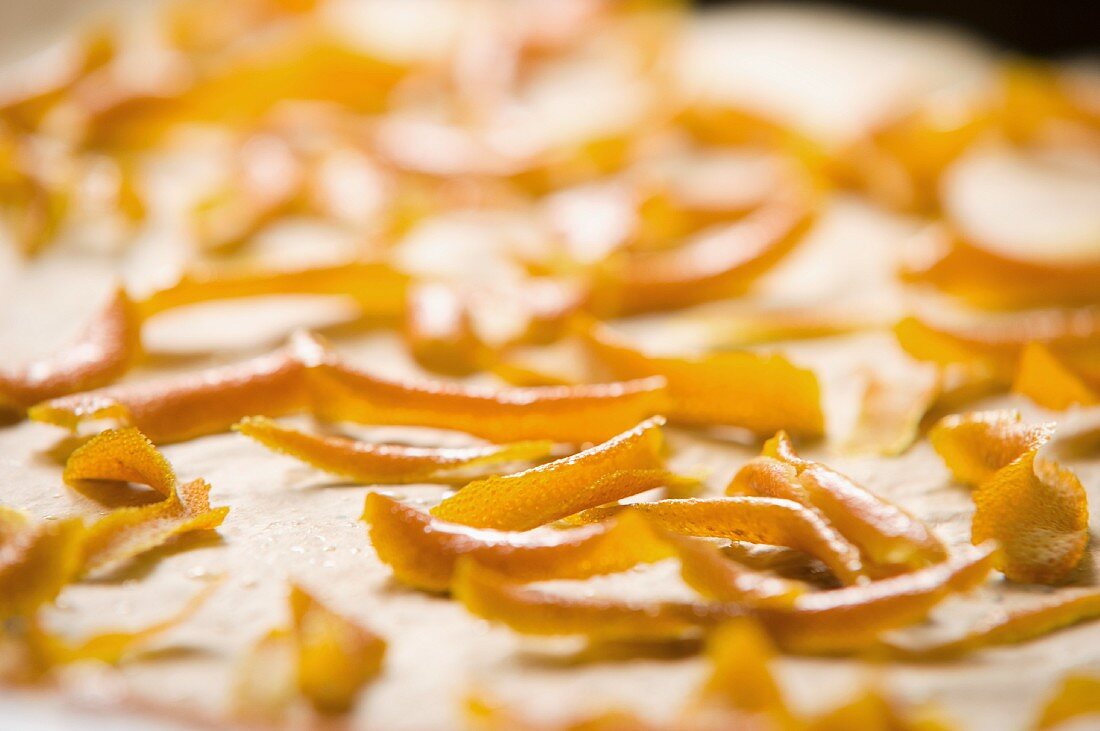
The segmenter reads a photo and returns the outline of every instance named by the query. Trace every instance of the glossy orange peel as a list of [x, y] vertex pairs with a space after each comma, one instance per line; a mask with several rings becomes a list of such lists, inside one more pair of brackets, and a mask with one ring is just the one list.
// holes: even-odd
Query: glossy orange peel
[[44, 400], [106, 385], [121, 377], [141, 355], [141, 318], [135, 306], [120, 287], [114, 293], [106, 304], [89, 322], [75, 340], [53, 355], [11, 370], [0, 373], [0, 409], [23, 411]]
[[661, 429], [663, 417], [653, 417], [603, 443], [569, 457], [557, 460], [514, 474], [489, 477], [471, 482], [432, 509], [432, 515], [441, 519], [481, 528], [504, 530], [526, 530], [657, 487], [666, 486], [676, 487], [685, 480], [664, 469], [664, 439]]
[[813, 371], [795, 365], [781, 355], [742, 351], [720, 352], [694, 357], [651, 356], [630, 344], [605, 325], [592, 321], [580, 324], [580, 332], [595, 358], [619, 378], [664, 377], [667, 381], [671, 405], [667, 415], [673, 422], [696, 425], [726, 425], [743, 427], [759, 435], [770, 435], [781, 428], [801, 436], [814, 437], [824, 434], [825, 423], [819, 380]]
[[312, 434], [283, 426], [265, 417], [250, 417], [234, 425], [233, 429], [274, 451], [294, 457], [322, 470], [366, 484], [399, 484], [437, 481], [454, 482], [460, 470], [490, 467], [498, 464], [535, 460], [549, 455], [554, 443], [546, 441], [515, 442], [510, 444], [463, 447], [419, 447], [396, 444], [375, 444], [343, 437]]
[[368, 493], [362, 518], [368, 525], [371, 542], [380, 559], [390, 567], [399, 581], [415, 588], [431, 591], [446, 591], [450, 588], [457, 562], [466, 555], [516, 581], [536, 581], [556, 579], [579, 579], [627, 570], [639, 564], [657, 561], [672, 556], [672, 551], [641, 516], [626, 514], [606, 523], [560, 530], [543, 529], [535, 532], [518, 532], [477, 529], [444, 521], [377, 493]]

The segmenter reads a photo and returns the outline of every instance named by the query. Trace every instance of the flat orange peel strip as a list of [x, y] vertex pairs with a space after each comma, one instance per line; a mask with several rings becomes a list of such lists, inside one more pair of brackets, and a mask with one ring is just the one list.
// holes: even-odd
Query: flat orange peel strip
[[662, 530], [691, 536], [712, 537], [793, 548], [812, 555], [825, 563], [842, 583], [851, 584], [863, 580], [865, 573], [858, 549], [816, 514], [793, 500], [740, 496], [736, 497], [672, 499], [590, 510], [578, 517], [584, 520], [600, 520], [617, 511], [624, 509], [640, 512]]
[[760, 435], [770, 435], [781, 428], [805, 437], [815, 437], [824, 434], [825, 424], [819, 380], [813, 371], [795, 365], [781, 355], [742, 351], [719, 352], [697, 357], [662, 357], [648, 355], [624, 340], [605, 325], [592, 321], [578, 326], [584, 341], [596, 359], [619, 378], [665, 377], [671, 402], [668, 414], [672, 422], [697, 425], [726, 425], [742, 427]]
[[647, 417], [664, 412], [666, 402], [665, 383], [663, 378], [646, 378], [603, 384], [522, 388], [487, 389], [441, 382], [412, 383], [383, 379], [330, 360], [314, 368], [310, 374], [310, 386], [315, 414], [322, 418], [370, 424], [413, 425], [464, 431], [490, 441], [505, 442], [520, 439], [545, 439], [574, 443], [603, 441], [629, 428]]
[[646, 490], [676, 482], [681, 479], [663, 469], [664, 461], [663, 417], [653, 417], [603, 443], [569, 457], [557, 460], [512, 475], [492, 476], [471, 482], [431, 510], [432, 515], [441, 519], [481, 528], [505, 530], [527, 530]]
[[250, 417], [234, 425], [234, 430], [251, 438], [273, 451], [291, 456], [322, 470], [368, 484], [402, 484], [437, 480], [454, 481], [453, 472], [460, 468], [481, 467], [504, 463], [535, 460], [549, 455], [554, 443], [547, 441], [516, 442], [511, 444], [445, 448], [433, 447], [416, 447], [393, 444], [375, 444], [342, 437], [311, 434], [282, 426], [265, 417]]
[[106, 304], [92, 319], [76, 339], [53, 355], [0, 374], [0, 408], [22, 411], [44, 400], [103, 386], [117, 380], [137, 361], [141, 353], [141, 316], [123, 289], [117, 288]]
[[640, 516], [627, 514], [605, 523], [577, 528], [531, 533], [482, 530], [446, 522], [372, 491], [367, 495], [362, 519], [368, 524], [371, 542], [380, 559], [389, 566], [398, 580], [414, 588], [441, 592], [450, 589], [457, 561], [464, 556], [473, 557], [481, 564], [519, 581], [535, 581], [557, 579], [580, 579], [627, 570], [639, 564], [657, 561], [671, 556], [672, 552]]

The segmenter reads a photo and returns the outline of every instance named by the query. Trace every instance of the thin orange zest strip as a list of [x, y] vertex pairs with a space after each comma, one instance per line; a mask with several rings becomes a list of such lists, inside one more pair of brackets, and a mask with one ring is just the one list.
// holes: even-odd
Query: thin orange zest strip
[[824, 431], [824, 415], [821, 403], [821, 389], [817, 376], [810, 370], [798, 367], [780, 355], [743, 351], [719, 352], [697, 357], [661, 357], [648, 355], [623, 340], [605, 325], [593, 322], [582, 328], [582, 334], [593, 355], [619, 378], [638, 378], [648, 376], [662, 376], [667, 379], [671, 405], [669, 416], [674, 422], [702, 425], [728, 425], [746, 428], [760, 435], [770, 435], [781, 428], [806, 437], [820, 436]]
[[724, 538], [732, 540], [789, 547], [810, 554], [825, 563], [839, 580], [846, 584], [856, 583], [865, 575], [858, 549], [815, 513], [792, 500], [757, 497], [710, 498], [674, 499], [636, 503], [626, 507], [615, 506], [587, 511], [579, 517], [584, 520], [600, 520], [623, 509], [641, 512], [662, 530], [694, 536]]
[[0, 409], [24, 410], [41, 401], [84, 390], [101, 387], [120, 378], [141, 355], [141, 317], [123, 289], [117, 289], [107, 304], [86, 326], [78, 338], [54, 355], [0, 374]]
[[316, 435], [281, 426], [266, 417], [249, 417], [232, 428], [274, 451], [292, 456], [324, 471], [347, 477], [364, 484], [402, 484], [436, 480], [455, 481], [455, 469], [540, 459], [550, 453], [554, 443], [547, 441], [516, 442], [512, 444], [446, 448], [409, 446], [393, 444], [373, 444], [343, 437]]
[[349, 367], [331, 359], [316, 367], [309, 375], [315, 413], [322, 418], [370, 424], [414, 425], [463, 431], [491, 441], [504, 442], [520, 439], [541, 439], [577, 443], [603, 441], [664, 410], [666, 396], [663, 378], [649, 378], [604, 384], [551, 387], [489, 389], [439, 382], [415, 383], [386, 380]]
[[606, 523], [563, 530], [544, 530], [532, 533], [483, 530], [446, 522], [377, 493], [368, 493], [362, 518], [368, 525], [371, 542], [380, 559], [390, 567], [399, 581], [413, 587], [430, 591], [446, 591], [450, 588], [457, 561], [464, 556], [471, 556], [481, 564], [521, 582], [557, 579], [578, 579], [626, 570], [641, 563], [653, 562], [672, 556], [672, 551], [650, 528], [641, 516], [626, 514]]
[[71, 484], [84, 480], [98, 480], [137, 483], [147, 485], [168, 498], [173, 494], [177, 480], [174, 470], [168, 461], [139, 430], [133, 427], [103, 431], [75, 450], [66, 461], [63, 478], [66, 483]]
[[432, 509], [431, 514], [440, 519], [481, 528], [505, 530], [527, 530], [573, 514], [660, 486], [677, 486], [685, 480], [664, 470], [663, 417], [654, 417], [606, 442], [574, 455], [510, 475], [488, 477], [470, 483]]

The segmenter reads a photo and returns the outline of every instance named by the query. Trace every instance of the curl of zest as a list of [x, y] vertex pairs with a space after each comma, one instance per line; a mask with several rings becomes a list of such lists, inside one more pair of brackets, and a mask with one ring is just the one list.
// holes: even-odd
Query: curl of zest
[[452, 592], [473, 615], [504, 624], [521, 633], [541, 635], [578, 635], [600, 639], [672, 639], [696, 635], [737, 617], [755, 616], [779, 645], [794, 652], [815, 653], [845, 652], [862, 649], [873, 643], [881, 632], [918, 621], [952, 592], [968, 589], [985, 579], [991, 565], [992, 547], [975, 548], [936, 566], [862, 586], [799, 596], [792, 607], [753, 608], [737, 602], [710, 603], [694, 601], [665, 602], [560, 596], [522, 586], [467, 557], [458, 561]]
[[392, 319], [404, 312], [408, 277], [384, 264], [368, 262], [350, 262], [341, 264], [288, 269], [247, 269], [232, 271], [192, 271], [184, 273], [174, 285], [154, 292], [135, 304], [143, 319], [171, 309], [206, 302], [273, 295], [332, 295], [352, 298], [365, 315]]
[[940, 420], [929, 432], [930, 441], [957, 481], [974, 487], [988, 480], [998, 471], [1028, 452], [1037, 450], [1049, 441], [1054, 432], [1054, 423], [1028, 424], [1023, 422], [1019, 413], [1015, 411], [1001, 410], [951, 415]]
[[624, 509], [641, 513], [660, 529], [685, 535], [719, 538], [793, 548], [816, 557], [824, 563], [842, 583], [852, 584], [861, 580], [865, 574], [858, 549], [817, 514], [792, 500], [761, 497], [670, 499], [588, 510], [579, 517], [584, 521], [601, 520]]
[[690, 481], [664, 471], [662, 417], [653, 417], [603, 443], [569, 457], [557, 460], [512, 475], [492, 476], [471, 482], [431, 510], [432, 515], [441, 519], [475, 527], [503, 530], [528, 530], [570, 515], [660, 486], [677, 488]]
[[1100, 342], [1100, 307], [1086, 307], [1074, 309], [1061, 308], [999, 315], [967, 324], [951, 324], [913, 316], [905, 317], [894, 326], [894, 333], [900, 345], [913, 357], [942, 364], [959, 363], [977, 364], [989, 370], [991, 374], [1006, 383], [1012, 378], [1024, 349], [1031, 343], [1040, 343], [1061, 352], [1071, 352], [1097, 346]]
[[591, 321], [579, 327], [586, 345], [597, 359], [619, 378], [638, 378], [646, 376], [662, 376], [667, 380], [670, 399], [669, 416], [674, 422], [701, 425], [728, 425], [746, 428], [760, 435], [770, 435], [781, 428], [806, 437], [820, 436], [824, 431], [824, 415], [821, 403], [821, 388], [817, 377], [811, 370], [798, 367], [780, 355], [745, 351], [713, 353], [697, 357], [665, 357], [648, 355], [624, 341], [605, 325]]
[[121, 377], [141, 355], [140, 329], [141, 319], [137, 309], [121, 288], [116, 290], [108, 302], [85, 327], [79, 336], [56, 354], [9, 371], [0, 372], [0, 410], [22, 411], [44, 400], [106, 385]]
[[928, 262], [903, 269], [902, 276], [906, 281], [930, 284], [940, 290], [983, 308], [1006, 309], [1060, 305], [1097, 304], [1099, 296], [1095, 282], [1100, 281], [1100, 261], [1068, 264], [1043, 263], [1012, 258], [991, 251], [979, 242], [964, 240], [961, 236], [945, 233], [946, 245], [942, 254]]
[[116, 509], [87, 528], [80, 548], [82, 572], [101, 573], [117, 567], [136, 555], [163, 544], [173, 537], [190, 531], [215, 529], [220, 525], [229, 511], [228, 507], [211, 508], [209, 501], [210, 486], [201, 479], [178, 486], [172, 466], [136, 428], [128, 428], [106, 431], [94, 437], [72, 454], [65, 467], [64, 478], [70, 484], [86, 480], [144, 483], [165, 496], [164, 500], [146, 505]]
[[9, 624], [0, 635], [0, 678], [21, 682], [33, 682], [41, 679], [60, 666], [85, 661], [115, 665], [146, 643], [190, 618], [220, 586], [220, 581], [206, 586], [190, 598], [179, 611], [159, 621], [139, 629], [101, 632], [75, 643], [65, 639], [44, 627], [36, 614], [18, 625]]
[[430, 282], [417, 285], [409, 290], [403, 330], [404, 339], [411, 354], [419, 364], [430, 371], [452, 375], [468, 375], [478, 370], [482, 356], [482, 346], [474, 329], [468, 306], [463, 297], [452, 287], [442, 283]]
[[575, 443], [603, 441], [629, 428], [647, 417], [663, 412], [666, 405], [665, 380], [657, 377], [602, 384], [550, 387], [488, 389], [440, 382], [414, 383], [382, 379], [329, 359], [314, 367], [309, 376], [314, 413], [321, 418], [371, 424], [414, 425], [463, 431], [490, 441], [503, 442], [519, 439], [544, 439]]
[[[779, 606], [791, 606], [797, 598], [810, 589], [805, 583], [777, 577], [763, 572], [755, 571], [725, 556], [719, 548], [704, 540], [666, 533], [662, 536], [674, 549], [681, 565], [681, 576], [686, 584], [703, 596], [720, 601], [737, 602], [756, 607]], [[635, 514], [627, 510], [617, 519], [622, 520]]]
[[1070, 720], [1100, 715], [1100, 676], [1080, 674], [1071, 674], [1064, 677], [1059, 685], [1048, 699], [1033, 727], [1040, 730], [1058, 727]]
[[725, 298], [742, 293], [762, 274], [771, 269], [791, 251], [810, 227], [814, 218], [814, 209], [808, 193], [797, 191], [780, 196], [737, 221], [716, 226], [695, 235], [685, 243], [675, 248], [661, 251], [631, 253], [621, 252], [605, 263], [595, 276], [588, 308], [598, 313], [619, 315], [674, 308]]
[[1100, 403], [1100, 382], [1094, 383], [1075, 371], [1069, 363], [1059, 357], [1048, 347], [1036, 342], [1028, 345], [1023, 351], [1012, 387], [1013, 392], [1026, 396], [1039, 405], [1052, 410], [1065, 410], [1074, 405], [1092, 406]]
[[763, 453], [793, 469], [794, 474], [764, 460], [751, 461], [732, 481], [726, 492], [743, 492], [791, 499], [817, 511], [844, 536], [858, 547], [866, 560], [876, 568], [888, 574], [918, 568], [941, 561], [947, 556], [942, 544], [929, 527], [906, 511], [878, 496], [839, 473], [819, 463], [797, 457], [785, 432], [780, 432], [765, 444]]
[[1090, 589], [1082, 591], [1068, 591], [1038, 604], [1006, 612], [996, 612], [981, 621], [959, 638], [935, 644], [915, 648], [889, 644], [884, 645], [892, 654], [905, 659], [922, 660], [935, 660], [952, 658], [988, 647], [1021, 643], [1073, 625], [1100, 617], [1100, 590]]
[[259, 640], [239, 666], [233, 699], [237, 711], [241, 716], [276, 720], [297, 692], [320, 713], [339, 714], [350, 710], [363, 686], [381, 672], [387, 645], [384, 639], [366, 627], [332, 610], [299, 585], [291, 584], [289, 599], [292, 621], [290, 627], [272, 630]]
[[368, 493], [362, 518], [368, 525], [371, 542], [380, 559], [391, 567], [395, 577], [404, 584], [423, 590], [443, 592], [450, 589], [457, 561], [466, 555], [516, 581], [536, 581], [556, 579], [582, 579], [592, 576], [623, 571], [642, 563], [649, 563], [673, 556], [672, 551], [641, 516], [628, 513], [605, 523], [564, 530], [545, 530], [532, 533], [483, 530], [443, 521], [377, 493]]
[[295, 334], [289, 345], [266, 355], [238, 363], [145, 382], [119, 385], [46, 401], [29, 409], [30, 418], [74, 430], [82, 422], [106, 419], [137, 428], [155, 443], [170, 443], [225, 431], [242, 418], [252, 415], [278, 416], [306, 411], [309, 405], [305, 373], [323, 347], [318, 341], [304, 334]]
[[84, 537], [84, 528], [81, 519], [72, 519], [35, 523], [22, 512], [0, 506], [0, 621], [15, 616], [32, 615], [40, 606], [53, 600], [65, 585], [75, 578], [80, 569], [81, 547]]
[[550, 453], [554, 443], [547, 441], [516, 442], [511, 444], [446, 448], [409, 446], [393, 444], [372, 444], [344, 437], [315, 435], [282, 426], [265, 417], [249, 417], [234, 425], [234, 429], [276, 452], [288, 455], [327, 472], [346, 477], [365, 484], [401, 484], [435, 481], [453, 482], [455, 469], [539, 459]]

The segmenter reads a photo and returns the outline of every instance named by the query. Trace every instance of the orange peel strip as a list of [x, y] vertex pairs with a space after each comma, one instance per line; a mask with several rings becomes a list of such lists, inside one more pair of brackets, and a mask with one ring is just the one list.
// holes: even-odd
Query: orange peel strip
[[927, 364], [919, 364], [925, 367], [912, 367], [903, 377], [885, 378], [873, 371], [869, 374], [861, 399], [857, 420], [841, 447], [845, 452], [855, 454], [872, 453], [890, 457], [903, 453], [918, 439], [922, 420], [941, 392], [943, 376], [938, 369]]
[[1091, 406], [1100, 403], [1100, 391], [1080, 376], [1065, 362], [1054, 354], [1050, 348], [1039, 343], [1031, 343], [1023, 351], [1012, 387], [1013, 392], [1026, 396], [1039, 405], [1052, 410], [1064, 410], [1076, 404]]
[[705, 714], [712, 708], [748, 714], [753, 718], [765, 717], [770, 723], [765, 728], [790, 729], [799, 727], [798, 721], [788, 707], [773, 670], [776, 656], [776, 650], [766, 630], [757, 621], [745, 617], [733, 619], [716, 629], [707, 639], [706, 652], [710, 666], [710, 673], [698, 692], [699, 710]]
[[1100, 590], [1092, 589], [1061, 595], [1035, 605], [1007, 613], [1000, 611], [993, 613], [959, 638], [919, 648], [901, 647], [892, 643], [885, 645], [892, 653], [907, 659], [941, 659], [950, 658], [988, 647], [1021, 643], [1073, 625], [1100, 617]]
[[679, 247], [663, 251], [639, 253], [611, 260], [596, 279], [592, 299], [596, 311], [623, 314], [675, 308], [728, 297], [744, 292], [754, 280], [774, 266], [794, 248], [813, 222], [813, 207], [809, 204], [807, 195], [786, 194], [752, 212], [741, 220], [717, 226], [697, 234]]
[[344, 437], [315, 435], [282, 426], [265, 417], [250, 417], [234, 425], [234, 429], [276, 452], [289, 455], [327, 472], [347, 477], [364, 484], [402, 484], [439, 480], [453, 481], [455, 477], [448, 475], [456, 469], [538, 459], [550, 453], [554, 443], [547, 441], [516, 442], [511, 444], [445, 448], [408, 446], [393, 444], [372, 444]]
[[103, 431], [75, 450], [67, 459], [63, 475], [64, 482], [71, 484], [84, 480], [102, 480], [145, 484], [168, 498], [173, 494], [177, 481], [174, 470], [169, 462], [139, 430], [133, 427]]
[[995, 473], [1027, 452], [1036, 450], [1051, 439], [1055, 425], [1051, 423], [1032, 425], [1023, 422], [1018, 411], [997, 411], [973, 412], [945, 417], [928, 432], [930, 441], [957, 481], [967, 485], [976, 486], [990, 479]]
[[80, 565], [81, 547], [84, 537], [83, 522], [79, 519], [33, 523], [23, 514], [4, 508], [3, 532], [0, 536], [0, 619], [31, 614], [40, 606], [53, 600], [67, 583], [76, 578]]
[[1070, 674], [1065, 676], [1044, 705], [1033, 727], [1040, 730], [1058, 727], [1070, 720], [1080, 719], [1087, 716], [1100, 716], [1100, 677], [1086, 674]]
[[[802, 582], [785, 579], [750, 569], [725, 556], [717, 547], [703, 540], [666, 533], [663, 538], [672, 545], [681, 565], [681, 576], [686, 584], [705, 597], [719, 601], [738, 602], [751, 606], [792, 606], [796, 598], [808, 591], [808, 586]], [[627, 510], [618, 520], [624, 519], [633, 514]]]
[[333, 611], [300, 586], [292, 585], [289, 599], [292, 617], [293, 635], [296, 651], [296, 677], [298, 689], [316, 710], [325, 713], [341, 713], [350, 709], [361, 688], [381, 671], [387, 643], [377, 634], [352, 620]]
[[386, 380], [349, 367], [331, 359], [309, 373], [314, 411], [321, 418], [371, 424], [413, 425], [464, 431], [490, 441], [501, 442], [528, 439], [544, 439], [575, 443], [603, 441], [664, 410], [666, 395], [664, 378], [648, 378], [604, 384], [550, 387], [489, 389], [439, 382], [415, 383]]
[[924, 523], [904, 510], [865, 489], [845, 476], [821, 464], [797, 457], [786, 433], [780, 432], [765, 444], [764, 452], [794, 468], [799, 491], [790, 486], [790, 475], [779, 474], [773, 467], [760, 472], [761, 462], [752, 463], [746, 468], [760, 473], [747, 480], [734, 479], [734, 486], [741, 484], [766, 495], [778, 490], [781, 497], [796, 500], [819, 511], [837, 530], [858, 547], [871, 564], [888, 572], [918, 568], [943, 560], [947, 554], [941, 542]]
[[510, 475], [492, 476], [471, 482], [431, 510], [432, 515], [438, 518], [475, 527], [503, 530], [528, 530], [561, 518], [660, 486], [678, 487], [686, 480], [663, 470], [663, 417], [654, 417], [603, 443], [577, 454]]
[[453, 375], [469, 375], [477, 370], [481, 359], [481, 344], [475, 332], [467, 302], [454, 288], [441, 283], [429, 282], [414, 286], [409, 290], [404, 327], [404, 338], [410, 352], [419, 364], [430, 371]]
[[136, 306], [144, 319], [171, 309], [204, 302], [273, 295], [340, 295], [353, 298], [364, 313], [380, 317], [399, 316], [405, 309], [404, 300], [409, 277], [384, 264], [368, 262], [352, 262], [341, 264], [278, 270], [252, 269], [225, 272], [195, 271], [184, 273], [176, 283], [137, 302]]
[[362, 518], [368, 524], [371, 542], [380, 559], [391, 567], [396, 578], [406, 585], [429, 591], [446, 591], [450, 588], [456, 564], [461, 557], [468, 556], [514, 580], [533, 581], [556, 579], [579, 579], [627, 570], [639, 564], [657, 561], [672, 556], [671, 550], [650, 528], [642, 516], [626, 514], [612, 521], [578, 528], [530, 533], [481, 530], [446, 522], [377, 493], [368, 493]]
[[289, 346], [266, 355], [238, 363], [140, 383], [119, 385], [45, 401], [29, 410], [32, 419], [74, 430], [83, 422], [108, 419], [137, 428], [156, 444], [176, 442], [225, 431], [242, 418], [252, 415], [278, 416], [306, 411], [309, 403], [305, 380], [306, 364], [321, 345], [305, 336], [295, 336]]
[[106, 305], [98, 312], [74, 341], [54, 355], [0, 374], [0, 408], [22, 411], [44, 400], [106, 385], [121, 377], [133, 364], [141, 354], [140, 328], [142, 319], [122, 288], [116, 290]]
[[997, 472], [973, 493], [976, 508], [972, 523], [972, 541], [977, 542], [993, 539], [1001, 544], [997, 566], [1012, 581], [1036, 583], [1057, 583], [1076, 567], [1083, 556], [1089, 539], [1087, 494], [1080, 481], [1073, 472], [1028, 451], [1023, 456]]
[[699, 425], [728, 425], [746, 428], [760, 435], [770, 435], [781, 428], [802, 436], [815, 437], [824, 433], [824, 415], [821, 403], [821, 389], [817, 376], [810, 370], [796, 366], [781, 355], [742, 351], [720, 352], [698, 357], [660, 357], [647, 355], [623, 340], [608, 327], [595, 321], [580, 329], [586, 344], [597, 359], [619, 378], [638, 378], [648, 376], [663, 376], [667, 381], [671, 404], [669, 416], [674, 422]]
[[864, 574], [858, 549], [814, 512], [792, 500], [758, 497], [668, 499], [586, 511], [580, 518], [587, 521], [599, 520], [624, 509], [641, 512], [658, 527], [667, 531], [693, 536], [712, 537], [793, 548], [814, 556], [826, 564], [840, 581], [847, 584], [857, 583]]

